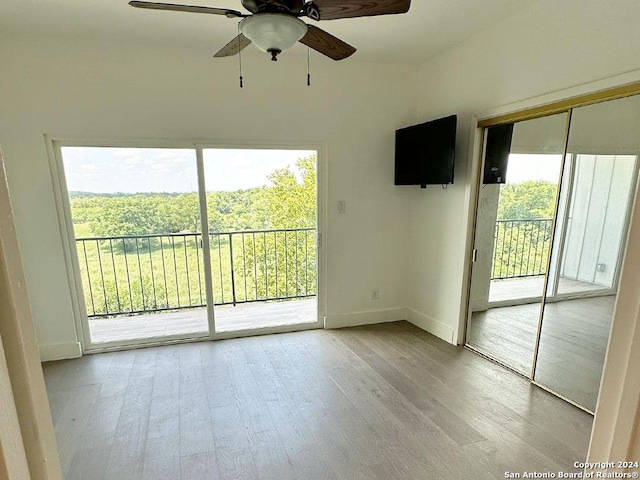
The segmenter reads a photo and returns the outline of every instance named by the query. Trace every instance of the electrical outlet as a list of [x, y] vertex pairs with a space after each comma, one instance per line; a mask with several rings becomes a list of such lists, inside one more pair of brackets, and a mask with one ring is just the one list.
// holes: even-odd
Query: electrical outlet
[[346, 202], [342, 200], [341, 200], [337, 202], [337, 213], [340, 214], [344, 214], [346, 211]]
[[373, 288], [371, 292], [371, 299], [374, 300], [379, 300], [379, 297], [380, 293], [379, 288]]

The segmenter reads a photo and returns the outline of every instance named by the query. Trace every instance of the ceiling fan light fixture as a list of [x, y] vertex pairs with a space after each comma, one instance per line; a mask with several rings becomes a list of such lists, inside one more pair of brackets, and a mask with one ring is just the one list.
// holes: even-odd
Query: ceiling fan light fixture
[[240, 23], [240, 30], [244, 36], [250, 40], [262, 51], [272, 53], [274, 59], [277, 54], [285, 50], [290, 48], [297, 42], [304, 37], [308, 29], [307, 25], [300, 19], [291, 15], [275, 13], [260, 13], [243, 19]]

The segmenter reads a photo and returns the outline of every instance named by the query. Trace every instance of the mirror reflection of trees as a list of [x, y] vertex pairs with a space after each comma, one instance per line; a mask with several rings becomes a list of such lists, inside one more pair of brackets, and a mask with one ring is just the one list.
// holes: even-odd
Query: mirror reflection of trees
[[520, 277], [541, 275], [545, 273], [551, 240], [553, 217], [557, 187], [556, 183], [540, 180], [531, 180], [523, 182], [501, 185], [496, 226], [494, 252], [491, 275], [492, 279]]

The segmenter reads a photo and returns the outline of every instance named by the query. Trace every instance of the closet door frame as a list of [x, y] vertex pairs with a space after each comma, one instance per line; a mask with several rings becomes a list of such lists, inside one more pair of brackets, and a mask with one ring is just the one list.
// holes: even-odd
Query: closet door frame
[[[564, 178], [571, 124], [572, 111], [577, 108], [633, 96], [640, 95], [640, 82], [636, 82], [600, 91], [578, 95], [543, 105], [478, 119], [474, 117], [476, 129], [472, 133], [471, 148], [473, 152], [471, 168], [474, 180], [470, 193], [469, 228], [467, 248], [466, 291], [466, 303], [462, 310], [460, 341], [465, 347], [501, 365], [517, 374], [526, 378], [533, 384], [591, 414], [593, 411], [539, 383], [534, 380], [543, 322], [545, 304], [558, 301], [595, 295], [581, 294], [569, 294], [547, 297], [550, 276], [549, 272], [552, 265], [552, 254], [549, 255], [542, 293], [533, 358], [530, 375], [523, 375], [493, 356], [480, 351], [466, 344], [471, 320], [471, 283], [475, 258], [475, 247], [479, 196], [482, 186], [482, 174], [484, 162], [486, 131], [488, 127], [519, 122], [564, 113], [568, 116], [565, 132], [562, 163], [554, 213], [550, 252], [556, 248], [556, 233], [561, 190]], [[599, 291], [599, 296], [614, 293], [619, 286], [621, 265], [623, 261], [631, 216], [631, 208], [638, 192], [634, 191], [629, 195], [625, 226], [621, 242], [620, 254], [617, 263], [613, 288]], [[563, 228], [559, 246], [559, 257], [554, 266], [557, 270], [555, 275], [553, 293], [557, 294], [558, 274], [562, 259], [562, 248], [566, 231], [567, 214], [563, 220]], [[636, 165], [632, 184], [634, 189], [637, 184], [640, 156], [636, 156]], [[566, 206], [567, 212], [570, 204], [573, 171], [568, 185], [569, 189]], [[575, 161], [572, 154], [571, 162]]]

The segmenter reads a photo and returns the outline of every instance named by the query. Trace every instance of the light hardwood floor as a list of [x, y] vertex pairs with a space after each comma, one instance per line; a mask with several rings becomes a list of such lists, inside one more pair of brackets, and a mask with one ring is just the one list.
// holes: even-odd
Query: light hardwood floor
[[[151, 314], [90, 319], [88, 321], [92, 343], [121, 342], [175, 335], [207, 334], [208, 330], [207, 312], [205, 308], [173, 312], [163, 312]], [[272, 302], [259, 302], [217, 306], [214, 311], [216, 332], [224, 332], [317, 322], [317, 299], [313, 298]]]
[[[515, 278], [500, 280], [492, 280], [490, 284], [489, 302], [505, 302], [519, 299], [541, 297], [544, 287], [545, 276], [536, 276], [534, 277]], [[558, 290], [559, 294], [572, 294], [605, 289], [608, 288], [601, 285], [561, 277], [559, 281]]]
[[[599, 297], [570, 300], [546, 304], [535, 380], [544, 385], [593, 411], [596, 404], [616, 296]], [[531, 372], [540, 307], [540, 303], [507, 307], [494, 308], [484, 312], [477, 312], [473, 314], [467, 340], [470, 345], [500, 360], [527, 375]]]
[[86, 356], [80, 359], [45, 364], [44, 368], [65, 479], [136, 479], [381, 479], [463, 479], [485, 480], [503, 478], [506, 471], [571, 471], [574, 462], [585, 459], [593, 417], [463, 348], [451, 346], [405, 322], [329, 331], [321, 330], [258, 337], [151, 348]]

